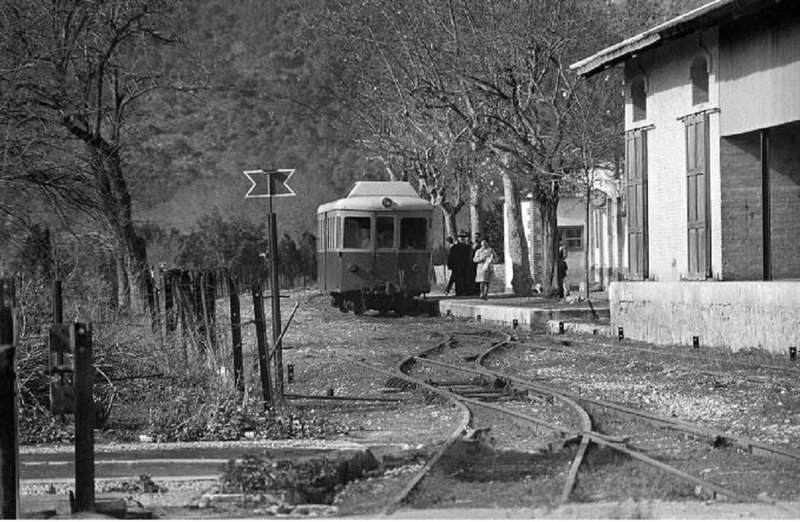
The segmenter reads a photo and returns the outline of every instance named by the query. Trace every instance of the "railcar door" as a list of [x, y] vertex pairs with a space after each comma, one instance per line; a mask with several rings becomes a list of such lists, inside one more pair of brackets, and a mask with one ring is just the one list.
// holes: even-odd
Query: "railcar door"
[[327, 290], [327, 273], [326, 269], [327, 251], [327, 243], [326, 224], [327, 216], [325, 212], [318, 215], [317, 254], [317, 273], [318, 283], [321, 290]]
[[409, 295], [417, 295], [429, 292], [429, 265], [431, 253], [429, 243], [430, 220], [428, 214], [410, 214], [402, 216], [400, 220], [398, 272], [402, 277], [401, 286]]

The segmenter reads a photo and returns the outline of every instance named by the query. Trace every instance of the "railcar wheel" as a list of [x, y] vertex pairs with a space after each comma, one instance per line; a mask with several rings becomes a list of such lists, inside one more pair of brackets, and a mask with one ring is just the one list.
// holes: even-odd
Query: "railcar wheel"
[[340, 295], [331, 295], [331, 305], [338, 308], [340, 312], [345, 313], [349, 310], [346, 307], [344, 298]]
[[361, 297], [359, 296], [360, 297], [355, 297], [352, 302], [352, 307], [354, 314], [359, 316], [364, 314], [364, 306]]

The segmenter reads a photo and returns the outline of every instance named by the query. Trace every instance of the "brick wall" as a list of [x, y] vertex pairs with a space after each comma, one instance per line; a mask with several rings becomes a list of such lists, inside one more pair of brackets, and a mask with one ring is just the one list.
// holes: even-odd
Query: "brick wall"
[[[722, 183], [722, 221], [728, 224], [722, 230], [722, 245], [723, 279], [728, 280], [758, 280], [763, 278], [762, 179], [760, 156], [760, 133], [754, 132], [721, 139]], [[800, 278], [800, 123], [770, 129], [770, 153], [771, 167], [770, 176], [771, 248], [773, 279]]]
[[760, 280], [763, 275], [761, 178], [760, 155], [760, 138], [758, 133], [750, 133], [741, 136], [722, 138], [720, 143], [721, 163], [721, 210], [723, 227], [721, 231], [722, 241], [722, 277], [726, 280]]
[[770, 129], [771, 171], [770, 177], [771, 195], [771, 226], [772, 272], [773, 279], [800, 278], [800, 124], [793, 124]]

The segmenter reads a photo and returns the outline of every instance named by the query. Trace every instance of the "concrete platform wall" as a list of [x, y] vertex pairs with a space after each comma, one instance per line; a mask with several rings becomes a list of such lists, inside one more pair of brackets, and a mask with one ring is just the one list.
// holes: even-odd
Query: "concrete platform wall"
[[612, 328], [623, 327], [625, 337], [660, 344], [692, 345], [693, 336], [699, 336], [700, 346], [728, 347], [734, 351], [749, 348], [760, 348], [775, 353], [788, 353], [789, 346], [800, 347], [800, 282], [616, 282], [611, 284], [609, 294]]

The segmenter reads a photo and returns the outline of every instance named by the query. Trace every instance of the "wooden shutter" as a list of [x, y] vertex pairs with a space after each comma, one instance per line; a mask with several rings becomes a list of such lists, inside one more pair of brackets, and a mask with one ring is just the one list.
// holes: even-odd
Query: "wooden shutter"
[[629, 268], [631, 279], [647, 279], [649, 267], [648, 258], [648, 229], [647, 172], [647, 142], [645, 130], [637, 130], [626, 133], [626, 170], [628, 237]]
[[706, 114], [702, 114], [689, 117], [685, 121], [687, 172], [687, 214], [688, 270], [690, 275], [705, 277], [710, 277], [711, 265], [709, 200], [708, 149], [708, 118]]

